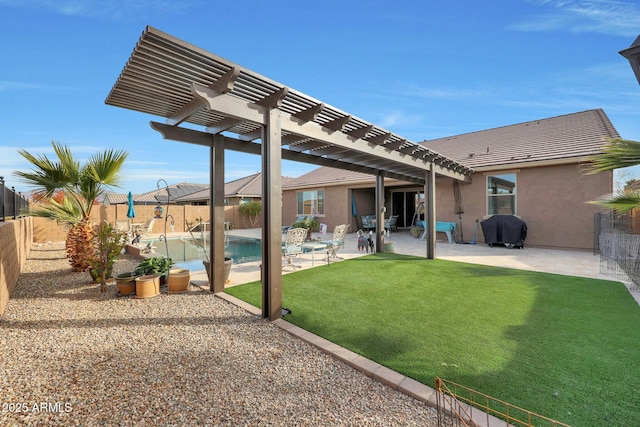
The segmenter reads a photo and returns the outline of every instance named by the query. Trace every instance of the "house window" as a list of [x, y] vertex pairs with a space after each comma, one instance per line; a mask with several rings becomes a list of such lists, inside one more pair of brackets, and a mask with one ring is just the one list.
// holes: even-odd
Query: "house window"
[[487, 215], [499, 214], [516, 215], [516, 173], [511, 174], [495, 175], [487, 176]]
[[302, 191], [297, 193], [297, 215], [324, 215], [324, 190], [317, 190], [315, 191]]

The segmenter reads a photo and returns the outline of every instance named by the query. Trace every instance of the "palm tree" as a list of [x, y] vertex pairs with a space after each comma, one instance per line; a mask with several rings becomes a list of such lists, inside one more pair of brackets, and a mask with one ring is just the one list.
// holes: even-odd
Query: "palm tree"
[[[93, 240], [94, 230], [91, 213], [93, 207], [110, 186], [119, 186], [121, 179], [119, 175], [120, 168], [128, 155], [125, 151], [109, 149], [93, 155], [82, 165], [75, 160], [69, 148], [59, 143], [51, 142], [57, 158], [54, 162], [45, 155], [33, 155], [25, 150], [17, 151], [35, 167], [31, 172], [14, 171], [14, 174], [23, 182], [34, 187], [38, 199], [48, 201], [36, 210], [30, 211], [30, 215], [54, 219], [69, 228], [66, 243], [66, 252], [74, 271], [87, 271], [90, 267], [89, 259], [94, 252]], [[59, 193], [63, 194], [60, 202], [51, 196]]]
[[[588, 173], [592, 174], [600, 172], [609, 171], [621, 168], [640, 165], [640, 142], [630, 140], [618, 139], [612, 139], [604, 147], [602, 153], [591, 156], [588, 168]], [[635, 208], [640, 207], [640, 191], [626, 188], [616, 193], [603, 196], [591, 203], [612, 209], [619, 213], [627, 213]]]

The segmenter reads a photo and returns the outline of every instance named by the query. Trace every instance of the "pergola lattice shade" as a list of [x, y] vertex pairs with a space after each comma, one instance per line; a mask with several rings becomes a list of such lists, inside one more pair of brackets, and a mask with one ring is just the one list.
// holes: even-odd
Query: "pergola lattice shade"
[[[389, 177], [422, 184], [425, 180], [425, 172], [434, 168], [437, 174], [468, 181], [473, 169], [386, 130], [294, 90], [151, 27], [147, 27], [106, 100], [107, 104], [138, 111], [165, 118], [165, 124], [153, 123], [154, 128], [164, 133], [165, 137], [196, 143], [204, 143], [193, 133], [237, 135], [225, 145], [232, 150], [259, 153], [259, 143], [254, 141], [261, 140], [265, 112], [271, 108], [278, 108], [282, 114], [282, 158], [286, 159], [371, 173], [382, 171]], [[178, 127], [183, 122], [202, 127], [201, 132]]]

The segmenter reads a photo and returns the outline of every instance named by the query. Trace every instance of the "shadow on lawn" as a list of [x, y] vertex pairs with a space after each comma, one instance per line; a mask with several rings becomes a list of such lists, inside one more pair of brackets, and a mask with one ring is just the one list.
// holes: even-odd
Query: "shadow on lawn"
[[[501, 367], [493, 370], [484, 366], [477, 367], [483, 374], [473, 375], [445, 369], [437, 374], [445, 378], [547, 417], [575, 426], [588, 425], [640, 425], [640, 414], [637, 410], [640, 400], [639, 393], [628, 393], [640, 380], [640, 366], [635, 362], [640, 356], [637, 345], [640, 340], [640, 311], [622, 283], [516, 270], [506, 270], [502, 273], [493, 269], [486, 270], [463, 266], [464, 274], [477, 274], [525, 278], [529, 282], [527, 291], [533, 291], [534, 297], [523, 322], [505, 327], [502, 334], [506, 342], [514, 344], [512, 352]], [[492, 352], [479, 336], [468, 336], [470, 352], [498, 353], [498, 349]]]
[[[308, 319], [294, 307], [295, 323], [314, 325], [311, 331], [326, 338], [335, 337], [346, 347], [410, 377], [432, 386], [435, 375], [570, 425], [640, 425], [640, 393], [629, 393], [640, 381], [640, 349], [640, 309], [622, 283], [440, 260], [428, 260], [407, 256], [385, 254], [363, 257], [336, 265], [333, 274], [327, 269], [296, 273], [301, 280], [291, 286], [309, 285], [304, 291], [304, 299], [331, 300], [331, 317], [340, 312], [346, 315], [358, 308], [349, 304], [355, 299], [370, 312], [393, 311], [394, 315], [369, 324], [364, 311], [352, 321], [353, 331], [335, 330], [329, 319]], [[394, 281], [390, 286], [372, 288], [372, 281], [380, 282], [385, 280]], [[416, 323], [427, 324], [429, 330], [420, 335], [415, 327]], [[421, 352], [425, 336], [431, 341]], [[400, 288], [404, 289], [403, 299], [397, 299]], [[411, 354], [418, 347], [420, 354]]]

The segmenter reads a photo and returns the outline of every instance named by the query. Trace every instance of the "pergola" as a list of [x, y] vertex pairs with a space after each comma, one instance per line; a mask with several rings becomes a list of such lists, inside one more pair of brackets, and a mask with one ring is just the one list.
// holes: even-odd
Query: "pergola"
[[[210, 147], [210, 201], [211, 228], [210, 251], [212, 258], [210, 291], [223, 293], [224, 229], [224, 183], [225, 149], [261, 155], [263, 183], [262, 275], [263, 297], [263, 316], [273, 320], [281, 317], [282, 251], [282, 206], [281, 159], [364, 172], [376, 176], [376, 212], [381, 212], [384, 204], [384, 178], [388, 177], [423, 185], [427, 204], [427, 258], [435, 259], [435, 176], [439, 175], [470, 182], [472, 169], [431, 150], [258, 74], [236, 64], [151, 27], [147, 27], [106, 100], [106, 104], [138, 111], [164, 118], [164, 123], [152, 121], [150, 126], [167, 139]], [[381, 239], [383, 223], [377, 221], [377, 249], [382, 250]], [[192, 127], [179, 126], [188, 122]]]

